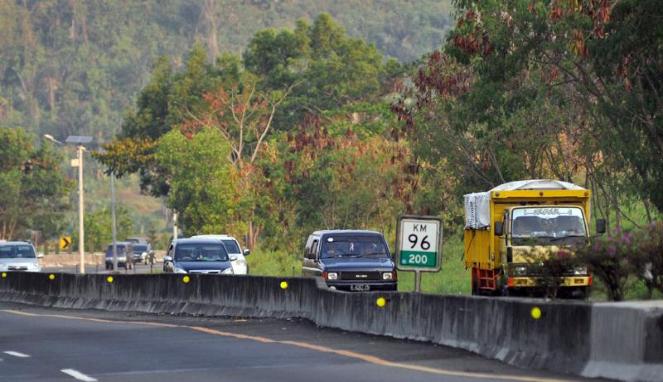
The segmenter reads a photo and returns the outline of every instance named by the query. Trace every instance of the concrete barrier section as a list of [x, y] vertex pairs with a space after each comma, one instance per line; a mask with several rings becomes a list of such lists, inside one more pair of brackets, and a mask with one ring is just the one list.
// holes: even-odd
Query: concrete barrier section
[[[321, 279], [198, 275], [156, 275], [114, 275], [111, 283], [105, 275], [56, 274], [52, 281], [47, 274], [31, 273], [8, 273], [0, 281], [0, 300], [51, 307], [215, 316], [298, 318], [309, 319], [318, 325], [352, 331], [435, 343], [464, 349], [522, 367], [548, 369], [591, 377], [604, 377], [628, 381], [663, 381], [663, 302], [594, 304], [523, 299], [432, 295], [409, 293], [346, 293], [327, 289]], [[377, 304], [377, 297], [384, 297], [384, 307]]]

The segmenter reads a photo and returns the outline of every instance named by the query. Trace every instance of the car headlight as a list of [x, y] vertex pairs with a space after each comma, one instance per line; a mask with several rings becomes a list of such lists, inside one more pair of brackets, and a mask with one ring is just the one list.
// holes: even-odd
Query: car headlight
[[232, 267], [228, 267], [230, 268], [227, 268], [220, 273], [222, 274], [226, 274], [226, 275], [230, 274], [230, 275], [234, 274]]
[[574, 268], [574, 275], [585, 275], [589, 272], [588, 271], [586, 266], [578, 266]]
[[327, 273], [327, 279], [330, 280], [337, 280], [338, 278], [338, 273], [334, 272], [331, 272]]
[[382, 275], [382, 279], [385, 280], [393, 280], [393, 272], [384, 272]]
[[173, 270], [174, 273], [185, 274], [187, 273], [187, 271], [183, 269], [178, 267], [174, 267]]

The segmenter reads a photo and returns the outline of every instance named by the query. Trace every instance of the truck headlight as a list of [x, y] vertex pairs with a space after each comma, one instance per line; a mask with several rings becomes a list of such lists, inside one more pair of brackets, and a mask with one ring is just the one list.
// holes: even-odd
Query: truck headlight
[[220, 273], [222, 274], [230, 275], [234, 274], [232, 267], [228, 267], [230, 268], [227, 268]]
[[588, 273], [587, 267], [585, 266], [576, 266], [574, 269], [574, 275], [587, 275]]
[[516, 276], [523, 276], [527, 274], [527, 267], [525, 266], [517, 266], [513, 267], [513, 274]]
[[173, 270], [174, 273], [182, 274], [186, 274], [187, 272], [187, 271], [183, 269], [178, 267], [174, 267]]
[[334, 272], [331, 272], [327, 273], [327, 279], [330, 280], [337, 280], [338, 278], [338, 273]]
[[385, 280], [393, 280], [393, 272], [384, 272], [382, 275], [382, 279]]

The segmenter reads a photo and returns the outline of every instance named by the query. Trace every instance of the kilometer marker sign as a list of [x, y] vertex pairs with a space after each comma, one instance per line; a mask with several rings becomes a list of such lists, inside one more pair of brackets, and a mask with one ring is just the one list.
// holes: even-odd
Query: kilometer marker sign
[[399, 220], [397, 239], [398, 260], [397, 265], [399, 270], [407, 270], [437, 272], [440, 268], [441, 249], [442, 235], [442, 226], [439, 218], [431, 217], [403, 216]]

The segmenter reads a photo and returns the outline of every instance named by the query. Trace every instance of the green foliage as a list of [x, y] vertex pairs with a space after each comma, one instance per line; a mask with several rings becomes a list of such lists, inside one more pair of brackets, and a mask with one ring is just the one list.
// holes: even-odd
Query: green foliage
[[302, 20], [298, 21], [295, 31], [285, 30], [280, 31], [268, 30], [257, 33], [250, 43], [244, 55], [244, 61], [246, 68], [262, 78], [261, 86], [271, 89], [281, 89], [293, 87], [292, 93], [276, 116], [276, 126], [281, 129], [290, 129], [300, 123], [306, 115], [323, 113], [363, 99], [368, 100], [378, 95], [381, 88], [381, 82], [386, 72], [386, 67], [382, 56], [373, 45], [368, 44], [362, 40], [349, 37], [343, 28], [334, 21], [329, 14], [322, 14], [315, 19], [312, 27]]
[[[105, 251], [108, 244], [112, 242], [112, 221], [110, 207], [101, 208], [86, 214], [84, 225], [85, 225], [85, 244], [87, 252]], [[116, 229], [117, 241], [121, 241], [129, 237], [134, 233], [133, 220], [127, 208], [121, 206], [116, 208]], [[73, 236], [74, 243], [77, 247], [78, 239], [78, 232], [76, 231]]]
[[170, 189], [168, 196], [168, 205], [181, 215], [180, 221], [187, 232], [212, 233], [224, 232], [235, 215], [234, 210], [236, 202], [234, 186], [236, 179], [229, 161], [230, 149], [228, 142], [217, 130], [206, 129], [199, 132], [189, 139], [176, 130], [163, 136], [156, 151], [156, 159], [169, 176], [168, 181]]
[[45, 237], [51, 237], [58, 234], [63, 223], [61, 213], [67, 206], [65, 197], [70, 187], [69, 183], [65, 179], [60, 167], [62, 159], [56, 152], [51, 145], [45, 145], [39, 148], [35, 148], [32, 143], [33, 138], [22, 129], [0, 128], [0, 190], [0, 238], [4, 239], [21, 238], [30, 238], [26, 230], [41, 231]]
[[123, 113], [134, 101], [136, 95], [145, 84], [151, 70], [160, 56], [170, 56], [178, 68], [194, 42], [204, 43], [204, 56], [212, 63], [224, 52], [239, 53], [258, 30], [294, 25], [292, 21], [301, 18], [311, 19], [324, 12], [334, 14], [352, 35], [376, 42], [379, 49], [403, 61], [412, 61], [438, 44], [449, 25], [449, 1], [421, 0], [413, 8], [404, 0], [324, 2], [305, 0], [281, 2], [253, 1], [249, 2], [176, 0], [168, 1], [151, 0], [124, 2], [103, 1], [4, 1], [0, 3], [0, 116], [9, 126], [24, 126], [33, 133], [50, 133], [60, 140], [71, 134], [96, 136], [100, 141], [115, 136], [122, 121]]

